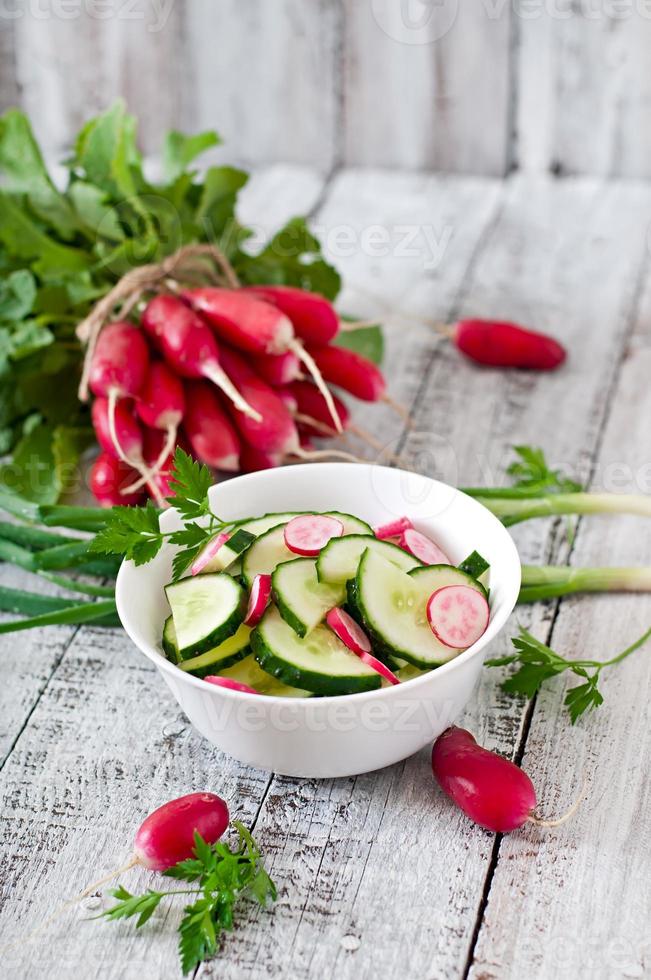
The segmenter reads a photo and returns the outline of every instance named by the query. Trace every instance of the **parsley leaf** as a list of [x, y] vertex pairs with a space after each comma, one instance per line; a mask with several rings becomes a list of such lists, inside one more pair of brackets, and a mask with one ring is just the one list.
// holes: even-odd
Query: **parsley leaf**
[[513, 484], [515, 488], [534, 490], [542, 494], [555, 492], [562, 493], [581, 492], [582, 485], [568, 477], [559, 469], [550, 469], [542, 448], [523, 445], [513, 447], [515, 453], [520, 458], [509, 465], [507, 472], [514, 480]]
[[194, 900], [185, 906], [179, 928], [179, 954], [183, 973], [187, 975], [203, 961], [214, 955], [221, 946], [221, 933], [234, 929], [234, 910], [242, 899], [252, 899], [263, 907], [277, 896], [276, 887], [263, 866], [259, 849], [249, 831], [237, 820], [232, 824], [238, 835], [237, 847], [232, 848], [222, 840], [210, 845], [195, 831], [194, 857], [181, 861], [163, 873], [165, 877], [187, 882], [196, 887], [172, 891], [148, 891], [136, 897], [121, 886], [111, 892], [118, 903], [98, 916], [114, 920], [137, 916], [136, 928], [143, 925], [151, 916], [164, 898], [173, 898], [178, 895], [191, 896]]
[[177, 447], [174, 456], [172, 473], [170, 479], [170, 486], [173, 492], [173, 496], [169, 498], [170, 503], [177, 509], [185, 520], [191, 520], [205, 516], [209, 513], [208, 491], [214, 482], [214, 477], [208, 467], [196, 461], [181, 448]]
[[157, 555], [165, 538], [159, 528], [159, 513], [151, 501], [142, 507], [114, 507], [107, 515], [107, 524], [104, 530], [100, 531], [91, 542], [90, 551], [101, 554], [121, 555], [139, 565], [147, 563]]
[[597, 684], [603, 669], [618, 664], [644, 644], [651, 636], [651, 629], [647, 630], [642, 636], [618, 655], [606, 661], [584, 660], [570, 660], [558, 654], [521, 627], [519, 635], [511, 640], [517, 653], [511, 655], [487, 660], [485, 666], [496, 667], [517, 664], [518, 669], [500, 685], [505, 692], [531, 698], [536, 695], [545, 681], [566, 671], [570, 672], [585, 681], [567, 692], [564, 701], [573, 724], [586, 712], [600, 706], [604, 700]]

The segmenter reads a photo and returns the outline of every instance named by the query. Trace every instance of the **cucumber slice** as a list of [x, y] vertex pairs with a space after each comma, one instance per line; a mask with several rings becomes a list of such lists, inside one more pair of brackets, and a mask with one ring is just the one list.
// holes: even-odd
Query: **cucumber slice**
[[[452, 660], [460, 651], [445, 646], [436, 639], [428, 623], [426, 612], [427, 601], [434, 590], [450, 584], [467, 584], [470, 577], [452, 566], [430, 566], [416, 569], [407, 574], [369, 549], [363, 555], [357, 572], [354, 599], [363, 621], [374, 639], [387, 648], [390, 653], [418, 667], [427, 668]], [[475, 588], [482, 589], [479, 584], [472, 580]]]
[[[296, 555], [286, 547], [284, 540], [284, 525], [280, 524], [261, 534], [256, 541], [246, 552], [243, 557], [242, 574], [245, 584], [250, 588], [256, 574], [271, 574], [279, 564], [295, 559]], [[328, 512], [328, 516], [337, 517], [344, 525], [344, 535], [350, 534], [359, 535], [372, 534], [370, 527], [363, 522], [354, 517], [336, 512]]]
[[288, 685], [262, 670], [252, 653], [233, 666], [219, 671], [220, 676], [230, 678], [253, 688], [261, 694], [292, 698], [306, 698], [312, 696], [311, 692]]
[[251, 642], [256, 659], [263, 670], [285, 683], [323, 696], [349, 694], [378, 689], [382, 682], [381, 676], [347, 649], [330, 629], [325, 626], [318, 626], [306, 639], [301, 639], [282, 618], [277, 608], [272, 606], [268, 609], [260, 623], [251, 635]]
[[477, 551], [473, 551], [464, 561], [459, 564], [459, 569], [465, 572], [474, 578], [479, 579], [490, 567], [489, 563]]
[[320, 583], [317, 577], [316, 560], [309, 558], [300, 558], [278, 564], [272, 575], [272, 586], [277, 605], [282, 617], [300, 637], [305, 637], [322, 622], [327, 612], [344, 601], [346, 594], [345, 584], [333, 585]]
[[178, 665], [180, 660], [178, 652], [178, 647], [176, 639], [176, 633], [174, 628], [173, 617], [170, 615], [166, 620], [164, 625], [162, 637], [162, 646], [168, 660]]
[[355, 577], [363, 552], [370, 549], [406, 572], [414, 568], [422, 566], [422, 562], [396, 545], [392, 543], [361, 535], [351, 535], [331, 540], [322, 550], [317, 560], [317, 574], [320, 581], [326, 583], [343, 583]]
[[250, 652], [250, 638], [251, 628], [243, 624], [238, 629], [236, 633], [217, 646], [195, 657], [182, 661], [179, 665], [181, 669], [198, 677], [202, 677], [219, 672], [246, 657]]
[[403, 664], [403, 666], [397, 668], [396, 673], [400, 681], [403, 682], [411, 680], [421, 676], [426, 673], [431, 672], [427, 669], [423, 670], [411, 664]]
[[235, 633], [244, 619], [247, 597], [241, 585], [228, 574], [220, 573], [199, 575], [166, 585], [165, 590], [172, 612], [180, 659], [186, 660], [216, 646]]

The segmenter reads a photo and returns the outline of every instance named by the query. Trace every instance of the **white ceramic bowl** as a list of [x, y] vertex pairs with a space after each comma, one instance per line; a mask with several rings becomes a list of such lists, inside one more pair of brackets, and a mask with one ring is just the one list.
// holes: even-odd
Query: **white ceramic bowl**
[[[431, 534], [454, 562], [460, 562], [475, 548], [490, 562], [491, 624], [478, 642], [450, 662], [414, 680], [372, 692], [326, 698], [290, 699], [246, 694], [214, 686], [181, 671], [164, 657], [160, 642], [163, 623], [169, 612], [163, 588], [171, 577], [172, 547], [165, 547], [153, 561], [138, 568], [131, 562], [124, 562], [117, 577], [117, 606], [124, 628], [137, 647], [155, 664], [193, 725], [209, 741], [244, 763], [283, 774], [307, 777], [341, 777], [378, 769], [407, 757], [435, 739], [456, 718], [470, 697], [483, 664], [485, 648], [503, 627], [515, 605], [520, 585], [520, 564], [515, 545], [502, 524], [485, 507], [455, 489], [426, 477], [396, 469], [364, 464], [326, 463], [291, 466], [238, 477], [213, 487], [210, 492], [212, 511], [227, 520], [273, 512], [299, 510], [337, 510], [356, 515], [375, 525], [407, 513], [421, 531]], [[178, 526], [178, 514], [169, 510], [160, 519], [164, 531]]]

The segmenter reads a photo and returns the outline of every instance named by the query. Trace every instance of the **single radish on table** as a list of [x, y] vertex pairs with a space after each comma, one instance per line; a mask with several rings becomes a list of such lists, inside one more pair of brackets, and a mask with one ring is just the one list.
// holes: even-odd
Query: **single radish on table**
[[145, 495], [143, 490], [127, 493], [121, 492], [138, 478], [138, 472], [114, 456], [107, 453], [100, 453], [95, 460], [91, 468], [89, 476], [89, 488], [101, 506], [108, 507], [141, 503]]
[[297, 336], [307, 343], [313, 345], [324, 345], [330, 343], [339, 332], [339, 318], [332, 304], [322, 296], [296, 287], [279, 285], [246, 286], [246, 291], [275, 306], [290, 319]]
[[316, 556], [332, 538], [341, 537], [344, 531], [343, 523], [338, 519], [325, 515], [313, 514], [315, 515], [303, 515], [293, 518], [284, 527], [284, 540], [288, 549], [294, 553], [304, 556]]
[[370, 641], [366, 634], [351, 616], [343, 609], [336, 607], [328, 611], [325, 622], [341, 641], [346, 646], [365, 663], [393, 685], [400, 684], [398, 677], [383, 663], [372, 655]]
[[245, 625], [252, 627], [256, 625], [260, 620], [266, 609], [270, 600], [272, 589], [272, 578], [270, 574], [261, 574], [255, 575], [252, 585], [247, 609], [244, 621]]
[[412, 527], [407, 527], [403, 532], [400, 538], [400, 543], [401, 547], [427, 565], [440, 564], [451, 564], [450, 560], [438, 545], [428, 537]]
[[196, 832], [208, 843], [212, 844], [221, 838], [228, 827], [229, 815], [227, 804], [217, 795], [207, 792], [197, 792], [172, 800], [152, 812], [142, 823], [135, 836], [133, 865], [138, 864], [155, 871], [164, 871], [181, 861], [193, 857]]
[[312, 357], [297, 338], [291, 321], [280, 309], [243, 289], [231, 290], [214, 287], [204, 287], [183, 292], [183, 298], [209, 322], [218, 335], [238, 350], [260, 355], [276, 355], [291, 351], [305, 365], [324, 395], [337, 431], [341, 431], [341, 424], [336, 412], [331, 395]]
[[226, 396], [241, 413], [257, 419], [259, 414], [249, 405], [225, 373], [221, 365], [219, 348], [212, 331], [195, 312], [177, 297], [169, 294], [159, 294], [147, 304], [141, 318], [142, 327], [158, 348], [169, 365], [182, 377], [195, 379], [204, 378], [210, 381], [223, 391]]
[[414, 528], [411, 521], [407, 516], [403, 516], [379, 526], [374, 531], [375, 537], [380, 540], [384, 540], [401, 536], [406, 530]]
[[509, 367], [539, 370], [552, 370], [558, 367], [565, 361], [567, 354], [565, 348], [553, 338], [510, 322], [470, 319], [459, 321], [455, 326], [450, 328], [450, 335], [456, 347], [471, 360], [484, 365], [499, 367]]
[[427, 618], [432, 631], [440, 642], [449, 647], [456, 649], [466, 649], [477, 641], [483, 634], [487, 628], [490, 616], [489, 604], [484, 594], [469, 586], [461, 585], [450, 585], [439, 589], [430, 596], [427, 605]]
[[[193, 455], [207, 465], [223, 471], [235, 472], [239, 469], [240, 441], [231, 420], [225, 412], [217, 394], [212, 386], [204, 381], [188, 381], [185, 385], [185, 402], [184, 431], [192, 448]], [[234, 413], [236, 423], [242, 420], [253, 426], [261, 425], [241, 413]]]

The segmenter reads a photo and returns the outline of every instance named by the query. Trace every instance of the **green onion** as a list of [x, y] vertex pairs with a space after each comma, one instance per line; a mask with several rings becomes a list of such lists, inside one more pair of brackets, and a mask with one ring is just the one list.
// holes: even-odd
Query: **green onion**
[[35, 555], [30, 551], [10, 541], [0, 538], [0, 561], [7, 562], [29, 571], [35, 571], [36, 567], [35, 560]]
[[30, 618], [0, 624], [0, 634], [24, 630], [51, 625], [77, 625], [96, 620], [98, 625], [118, 625], [116, 606], [114, 601], [107, 599], [96, 603], [92, 602], [78, 604], [52, 612], [34, 616]]
[[12, 542], [30, 550], [38, 551], [62, 544], [68, 544], [78, 539], [57, 534], [31, 526], [6, 522], [0, 522], [0, 538]]
[[36, 573], [41, 577], [74, 593], [96, 597], [109, 598], [113, 598], [115, 594], [115, 587], [94, 585], [80, 582], [63, 575], [59, 575], [46, 571], [40, 570]]
[[629, 514], [651, 517], [651, 495], [602, 493], [556, 493], [538, 497], [521, 496], [521, 490], [516, 498], [503, 493], [498, 497], [489, 493], [471, 490], [474, 497], [508, 526], [533, 518], [561, 515], [600, 514], [610, 513]]
[[[108, 508], [61, 505], [41, 505], [35, 520], [39, 521], [49, 527], [57, 526], [91, 532], [97, 532], [105, 528], [107, 516], [110, 512]], [[3, 502], [0, 498], [0, 507]]]
[[609, 567], [575, 568], [564, 566], [523, 566], [521, 591], [518, 599], [518, 603], [528, 603], [580, 592], [651, 592], [651, 567]]
[[89, 552], [89, 541], [81, 540], [47, 549], [38, 553], [35, 557], [34, 566], [37, 570], [59, 570], [73, 567], [98, 576], [116, 576], [120, 561], [112, 558], [99, 558]]
[[14, 613], [19, 615], [34, 616], [56, 611], [76, 606], [80, 603], [75, 599], [67, 599], [55, 596], [44, 595], [0, 586], [0, 611]]

